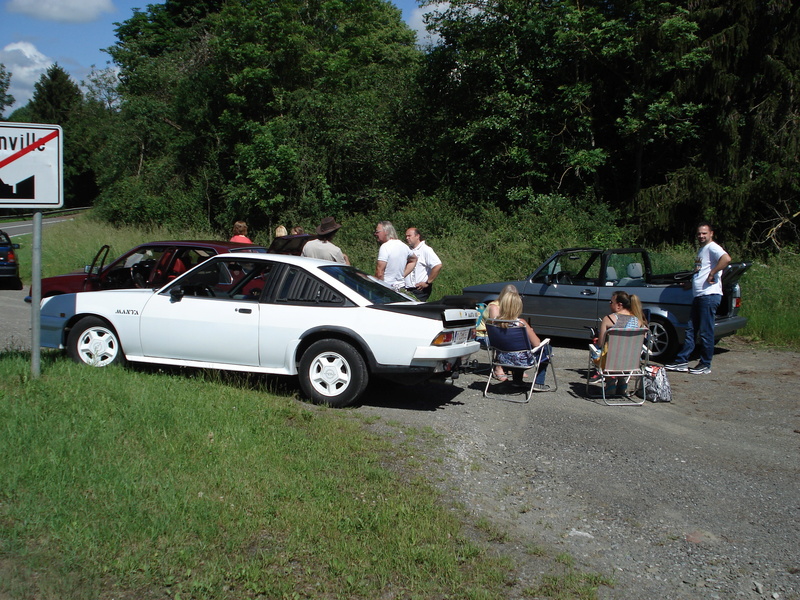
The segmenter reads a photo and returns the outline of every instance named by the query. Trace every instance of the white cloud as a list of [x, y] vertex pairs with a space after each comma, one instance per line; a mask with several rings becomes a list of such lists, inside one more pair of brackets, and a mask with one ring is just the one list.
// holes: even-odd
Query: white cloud
[[33, 95], [34, 86], [41, 76], [55, 61], [41, 53], [34, 45], [28, 42], [16, 42], [6, 45], [0, 52], [0, 63], [4, 64], [11, 77], [8, 93], [15, 97], [15, 104], [4, 112], [6, 117], [15, 109], [25, 105]]
[[435, 45], [439, 40], [438, 34], [433, 34], [427, 31], [425, 25], [425, 15], [430, 13], [446, 11], [449, 6], [448, 2], [431, 4], [424, 7], [415, 8], [411, 13], [411, 15], [407, 21], [408, 26], [417, 33], [418, 44], [423, 47]]
[[87, 23], [95, 20], [104, 12], [112, 13], [115, 9], [112, 0], [9, 0], [5, 6], [8, 11], [25, 15], [36, 19], [66, 23]]

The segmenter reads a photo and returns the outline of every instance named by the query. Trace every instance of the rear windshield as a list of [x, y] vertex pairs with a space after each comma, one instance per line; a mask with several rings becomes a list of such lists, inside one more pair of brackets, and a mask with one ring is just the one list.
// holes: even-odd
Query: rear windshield
[[361, 271], [351, 266], [335, 264], [334, 265], [321, 267], [322, 270], [342, 283], [366, 299], [373, 304], [385, 304], [395, 302], [406, 302], [410, 299], [388, 287]]

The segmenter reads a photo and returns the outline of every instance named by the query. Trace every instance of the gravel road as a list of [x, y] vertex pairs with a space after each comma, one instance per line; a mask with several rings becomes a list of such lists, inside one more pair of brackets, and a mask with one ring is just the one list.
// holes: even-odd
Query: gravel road
[[632, 599], [761, 598], [800, 599], [800, 487], [798, 483], [800, 420], [797, 391], [800, 354], [752, 347], [733, 338], [717, 349], [711, 375], [670, 374], [674, 402], [633, 407], [609, 407], [585, 399], [582, 376], [588, 353], [582, 345], [564, 341], [556, 344], [557, 393], [536, 393], [529, 405], [482, 398], [485, 375], [461, 376], [454, 385], [428, 384], [405, 388], [371, 389], [360, 411], [394, 427], [430, 428], [443, 439], [442, 462], [428, 462], [447, 495], [466, 507], [475, 522], [491, 522], [497, 551], [511, 556], [518, 567], [512, 597], [520, 597], [542, 571], [552, 567], [530, 548], [546, 548], [550, 557], [568, 552], [579, 569], [613, 577], [615, 586], [601, 588], [601, 598]]
[[[733, 598], [800, 599], [800, 487], [798, 483], [800, 428], [800, 410], [797, 395], [800, 354], [750, 346], [736, 338], [725, 340], [717, 350], [711, 375], [670, 374], [674, 402], [636, 407], [608, 407], [585, 399], [582, 375], [588, 355], [583, 345], [557, 339], [555, 362], [559, 386], [557, 393], [537, 393], [528, 405], [482, 398], [485, 375], [464, 375], [453, 384], [431, 383], [408, 387], [372, 384], [358, 412], [389, 435], [398, 436], [410, 428], [434, 431], [439, 441], [420, 446], [420, 453], [435, 452], [436, 456], [422, 457], [433, 482], [466, 511], [496, 552], [512, 557], [517, 583], [509, 589], [509, 598], [521, 598], [541, 573], [551, 571], [555, 555], [569, 554], [578, 569], [613, 577], [615, 586], [601, 588], [601, 597], [627, 600]], [[30, 307], [22, 301], [26, 292], [0, 291], [0, 349], [30, 347]]]

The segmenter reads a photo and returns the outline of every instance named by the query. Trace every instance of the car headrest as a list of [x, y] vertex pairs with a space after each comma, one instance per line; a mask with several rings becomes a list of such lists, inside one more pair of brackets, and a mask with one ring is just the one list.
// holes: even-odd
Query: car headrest
[[641, 263], [631, 263], [627, 265], [627, 273], [628, 277], [635, 278], [641, 278], [643, 275], [643, 269]]

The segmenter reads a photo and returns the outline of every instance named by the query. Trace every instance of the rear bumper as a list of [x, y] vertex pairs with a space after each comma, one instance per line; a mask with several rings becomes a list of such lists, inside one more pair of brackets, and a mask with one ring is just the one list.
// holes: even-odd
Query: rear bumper
[[735, 333], [736, 331], [745, 327], [747, 323], [747, 319], [745, 317], [736, 316], [732, 317], [727, 317], [716, 321], [714, 334], [716, 340], [729, 336]]
[[450, 346], [418, 346], [410, 365], [376, 365], [372, 368], [372, 372], [383, 377], [400, 383], [409, 384], [420, 383], [439, 373], [448, 373], [456, 369], [463, 359], [464, 359], [481, 348], [477, 342], [472, 341], [467, 343]]

